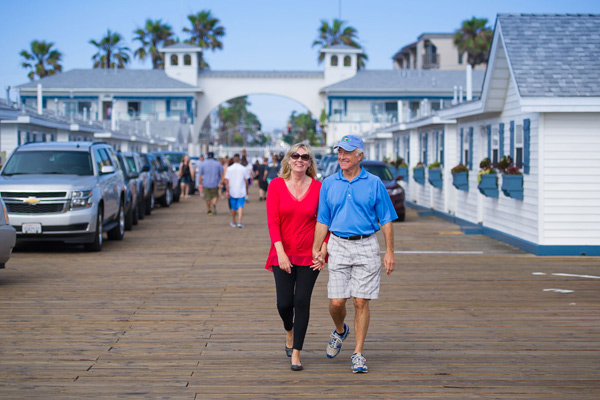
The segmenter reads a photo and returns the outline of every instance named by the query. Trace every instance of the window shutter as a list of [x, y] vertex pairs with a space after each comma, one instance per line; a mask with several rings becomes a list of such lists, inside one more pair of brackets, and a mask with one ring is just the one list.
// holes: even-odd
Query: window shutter
[[427, 167], [428, 163], [428, 134], [425, 134], [423, 137], [424, 154], [424, 158], [423, 162]]
[[510, 126], [510, 149], [509, 153], [511, 158], [514, 160], [514, 148], [515, 138], [515, 134], [514, 129], [515, 131], [514, 121], [511, 121]]
[[440, 161], [442, 165], [444, 164], [445, 152], [445, 147], [444, 138], [445, 134], [444, 131], [441, 131], [441, 159]]
[[504, 123], [500, 123], [499, 126], [499, 157], [501, 158], [504, 154]]
[[168, 99], [166, 101], [166, 113], [167, 117], [170, 117], [171, 107], [171, 101], [172, 100]]
[[463, 164], [464, 164], [463, 160], [464, 152], [464, 132], [463, 128], [461, 128], [460, 133], [460, 163]]
[[524, 140], [523, 147], [523, 168], [525, 174], [529, 174], [530, 170], [530, 119], [525, 119], [523, 126], [523, 142]]
[[473, 168], [473, 127], [470, 127], [469, 130], [469, 161], [468, 159], [469, 166], [469, 170], [472, 170]]
[[410, 136], [409, 136], [407, 137], [406, 138], [406, 156], [407, 154], [406, 161], [406, 162], [409, 166], [410, 164]]
[[491, 125], [487, 125], [487, 157], [491, 159], [491, 153], [492, 137], [491, 135], [492, 129]]
[[[436, 160], [439, 154], [439, 148], [440, 150], [439, 143], [439, 132], [436, 132], [435, 137], [435, 156]], [[441, 162], [442, 161], [438, 160], [439, 161]]]

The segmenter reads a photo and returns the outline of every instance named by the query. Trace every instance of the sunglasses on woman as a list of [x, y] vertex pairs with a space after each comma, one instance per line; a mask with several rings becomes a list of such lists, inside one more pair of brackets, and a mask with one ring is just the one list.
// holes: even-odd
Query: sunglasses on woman
[[304, 161], [308, 161], [310, 160], [310, 156], [308, 154], [304, 154], [300, 155], [299, 153], [293, 153], [290, 157], [294, 160], [302, 159]]

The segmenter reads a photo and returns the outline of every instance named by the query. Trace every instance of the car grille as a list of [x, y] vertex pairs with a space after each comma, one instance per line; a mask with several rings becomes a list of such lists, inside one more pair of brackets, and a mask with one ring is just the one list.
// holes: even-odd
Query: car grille
[[63, 203], [57, 203], [43, 204], [31, 205], [24, 203], [12, 203], [6, 202], [7, 211], [10, 213], [29, 214], [52, 213], [59, 213], [63, 211], [65, 204]]
[[[52, 232], [58, 232], [81, 231], [86, 231], [89, 224], [85, 223], [78, 224], [74, 224], [61, 226], [48, 226], [44, 225], [41, 230], [45, 233]], [[17, 232], [22, 232], [22, 226], [13, 226]], [[37, 235], [32, 235], [30, 236], [34, 237]]]
[[6, 198], [27, 198], [31, 197], [42, 198], [62, 198], [66, 197], [66, 192], [0, 192], [0, 196]]

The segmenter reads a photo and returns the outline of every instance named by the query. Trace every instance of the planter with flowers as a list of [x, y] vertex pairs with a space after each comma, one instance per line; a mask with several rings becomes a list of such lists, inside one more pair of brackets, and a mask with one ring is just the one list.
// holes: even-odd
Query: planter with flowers
[[431, 185], [437, 188], [442, 188], [443, 184], [441, 167], [441, 163], [438, 161], [436, 161], [428, 165], [428, 180]]
[[457, 188], [458, 190], [467, 191], [469, 190], [468, 173], [468, 169], [464, 164], [459, 163], [459, 164], [452, 168], [451, 171], [453, 179], [453, 186]]
[[484, 158], [480, 164], [480, 170], [478, 173], [478, 188], [480, 192], [484, 195], [488, 197], [497, 198], [499, 194], [497, 178], [497, 172], [493, 167], [490, 158]]
[[399, 176], [401, 176], [403, 180], [407, 181], [408, 177], [408, 166], [404, 159], [400, 157], [399, 156], [393, 164], [394, 165], [396, 169], [395, 178]]
[[425, 167], [423, 163], [419, 161], [413, 169], [413, 179], [418, 183], [423, 185], [425, 182]]
[[498, 168], [502, 173], [502, 184], [501, 189], [505, 196], [519, 200], [523, 200], [523, 176], [518, 167], [513, 165], [513, 159], [509, 156], [503, 156], [498, 164]]

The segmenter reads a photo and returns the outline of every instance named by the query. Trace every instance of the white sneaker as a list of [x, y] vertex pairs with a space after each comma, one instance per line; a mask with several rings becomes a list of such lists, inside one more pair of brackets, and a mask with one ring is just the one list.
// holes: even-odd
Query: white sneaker
[[233, 228], [237, 227], [237, 226], [234, 222], [230, 222], [230, 226]]
[[238, 223], [237, 226], [239, 228], [244, 228], [244, 225], [242, 223]]
[[352, 365], [352, 369], [353, 373], [366, 373], [368, 372], [368, 368], [366, 364], [366, 360], [364, 356], [360, 353], [356, 353], [351, 356]]

